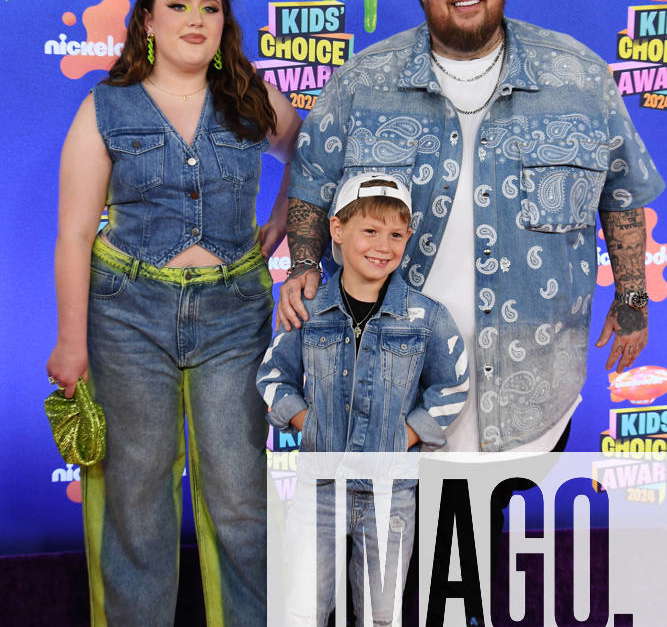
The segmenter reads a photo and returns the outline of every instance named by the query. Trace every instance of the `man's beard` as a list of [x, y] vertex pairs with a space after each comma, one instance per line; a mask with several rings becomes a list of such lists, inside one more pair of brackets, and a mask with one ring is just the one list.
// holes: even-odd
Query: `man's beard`
[[428, 22], [430, 31], [434, 34], [441, 43], [454, 50], [464, 53], [473, 52], [482, 49], [489, 41], [502, 23], [505, 2], [503, 1], [497, 9], [487, 15], [487, 17], [478, 28], [472, 30], [459, 28], [451, 21], [446, 22], [445, 24]]

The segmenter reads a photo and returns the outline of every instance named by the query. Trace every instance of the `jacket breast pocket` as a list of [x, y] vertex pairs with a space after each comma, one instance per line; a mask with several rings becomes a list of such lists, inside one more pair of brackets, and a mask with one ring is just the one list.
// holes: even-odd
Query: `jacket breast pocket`
[[394, 333], [383, 333], [381, 337], [382, 366], [383, 378], [395, 385], [404, 387], [410, 384], [414, 378], [417, 366], [421, 364], [425, 350], [426, 342], [425, 336], [413, 333], [408, 334]]
[[162, 184], [163, 180], [165, 137], [164, 132], [125, 132], [113, 135], [107, 138], [107, 144], [113, 163], [113, 175], [122, 184], [143, 192]]
[[337, 371], [343, 337], [343, 328], [338, 329], [311, 327], [305, 327], [303, 331], [303, 343], [305, 350], [305, 363], [306, 375], [312, 385], [318, 380], [334, 375]]
[[521, 209], [517, 222], [520, 227], [535, 231], [554, 233], [562, 233], [594, 226], [601, 195], [606, 180], [607, 170], [593, 166], [583, 166], [570, 163], [546, 165], [538, 159], [534, 159], [529, 155], [523, 155], [520, 184], [521, 192]]
[[261, 164], [260, 158], [262, 147], [266, 144], [266, 140], [254, 141], [240, 140], [230, 131], [224, 130], [210, 131], [211, 140], [222, 177], [233, 182], [242, 183], [259, 179]]

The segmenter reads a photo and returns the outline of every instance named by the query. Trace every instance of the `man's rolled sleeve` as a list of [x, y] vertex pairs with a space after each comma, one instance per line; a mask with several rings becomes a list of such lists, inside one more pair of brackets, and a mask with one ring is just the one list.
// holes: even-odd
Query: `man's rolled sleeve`
[[420, 382], [422, 386], [422, 399], [418, 406], [409, 413], [406, 419], [407, 424], [414, 429], [423, 444], [422, 450], [437, 450], [446, 444], [446, 429], [456, 419], [463, 409], [468, 396], [469, 382], [467, 356], [462, 336], [445, 307], [439, 306], [428, 343]]
[[604, 80], [605, 100], [607, 104], [607, 121], [609, 148], [609, 168], [600, 200], [600, 209], [606, 211], [620, 211], [640, 208], [651, 202], [664, 190], [665, 184], [633, 123], [612, 76], [608, 75]]
[[304, 121], [297, 142], [297, 150], [291, 165], [291, 176], [288, 196], [299, 199], [328, 211], [343, 170], [346, 141], [346, 132], [344, 126], [347, 115], [342, 106], [336, 72], [323, 88], [315, 106]]

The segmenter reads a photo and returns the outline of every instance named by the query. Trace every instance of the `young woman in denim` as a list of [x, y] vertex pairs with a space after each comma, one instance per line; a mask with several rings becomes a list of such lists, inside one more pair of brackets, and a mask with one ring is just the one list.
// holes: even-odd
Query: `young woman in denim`
[[[59, 233], [55, 252], [60, 334], [46, 369], [71, 396], [76, 379], [89, 375], [108, 422], [108, 449], [106, 461], [83, 472], [84, 511], [93, 625], [172, 625], [177, 591], [182, 478], [185, 456], [184, 415], [188, 416], [190, 473], [208, 625], [265, 626], [265, 526], [264, 405], [254, 386], [255, 372], [271, 337], [271, 280], [265, 261], [284, 234], [286, 199], [280, 194], [268, 224], [258, 230], [254, 217], [261, 153], [267, 151], [286, 163], [300, 120], [279, 92], [259, 80], [240, 48], [240, 33], [227, 0], [139, 0], [131, 13], [125, 50], [105, 81], [84, 100], [69, 132], [62, 154]], [[107, 203], [110, 222], [96, 239], [100, 210]]]
[[[445, 307], [408, 286], [398, 271], [408, 239], [411, 201], [409, 191], [396, 177], [370, 173], [354, 176], [338, 187], [331, 224], [334, 260], [344, 267], [319, 289], [314, 299], [304, 302], [309, 315], [302, 326], [276, 336], [258, 371], [257, 385], [270, 409], [268, 420], [280, 430], [296, 429], [302, 433], [300, 450], [308, 452], [404, 452], [421, 441], [422, 450], [437, 450], [446, 443], [447, 428], [463, 409], [469, 386], [466, 351], [459, 331]], [[290, 625], [325, 625], [334, 604], [334, 491], [331, 483], [318, 487], [317, 617], [307, 614], [308, 603], [298, 599], [300, 585], [291, 585], [296, 606], [290, 602]], [[363, 624], [364, 545], [370, 554], [377, 545], [373, 492], [366, 481], [357, 481], [347, 497], [347, 532], [353, 540], [350, 574], [357, 624]], [[392, 496], [388, 552], [401, 547], [403, 587], [414, 539], [415, 481], [397, 481]], [[393, 625], [394, 587], [381, 584], [382, 578], [370, 572], [373, 625]], [[380, 562], [371, 556], [368, 564]], [[366, 305], [366, 313], [358, 313]]]

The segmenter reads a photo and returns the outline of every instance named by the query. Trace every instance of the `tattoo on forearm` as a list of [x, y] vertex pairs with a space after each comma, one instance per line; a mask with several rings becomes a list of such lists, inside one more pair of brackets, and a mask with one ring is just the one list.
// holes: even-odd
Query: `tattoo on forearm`
[[601, 212], [601, 220], [615, 281], [617, 291], [622, 292], [628, 290], [645, 290], [645, 268], [646, 236], [644, 210], [640, 208], [628, 211]]
[[[295, 198], [290, 198], [288, 210], [287, 227], [288, 244], [292, 261], [305, 258], [320, 261], [329, 239], [329, 223], [326, 213], [319, 207]], [[309, 269], [306, 265], [303, 269], [297, 268], [291, 276], [295, 276]]]
[[[645, 218], [643, 208], [627, 211], [601, 212], [601, 220], [614, 277], [617, 292], [621, 293], [627, 291], [645, 291], [645, 269], [646, 235]], [[615, 301], [612, 306], [610, 313], [615, 316], [620, 328], [619, 335], [625, 335], [645, 329], [647, 325], [647, 311], [634, 309], [628, 305]]]

